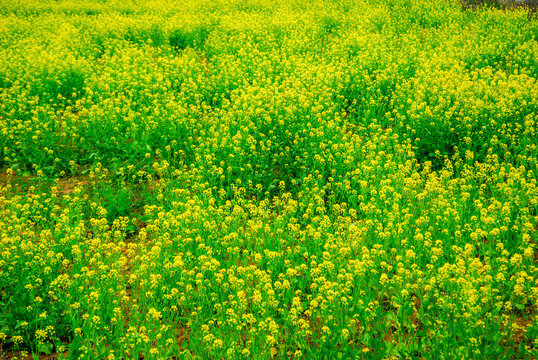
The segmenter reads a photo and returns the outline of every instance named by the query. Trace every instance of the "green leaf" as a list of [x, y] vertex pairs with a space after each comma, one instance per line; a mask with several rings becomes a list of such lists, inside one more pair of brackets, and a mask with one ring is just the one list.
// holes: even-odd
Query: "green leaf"
[[75, 337], [72, 342], [70, 346], [70, 349], [73, 350], [78, 350], [83, 344], [80, 339], [81, 338]]
[[386, 315], [386, 317], [387, 321], [391, 322], [396, 326], [400, 326], [400, 323], [397, 316], [393, 313], [391, 312]]
[[47, 342], [45, 343], [39, 343], [37, 346], [37, 350], [41, 353], [47, 354], [48, 355], [52, 354], [53, 345], [51, 343]]

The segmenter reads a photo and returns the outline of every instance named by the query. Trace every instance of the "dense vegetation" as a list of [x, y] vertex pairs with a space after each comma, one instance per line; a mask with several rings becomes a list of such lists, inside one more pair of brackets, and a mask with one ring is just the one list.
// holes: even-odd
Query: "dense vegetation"
[[0, 3], [0, 324], [0, 358], [53, 355], [79, 359], [259, 359], [534, 358], [538, 356], [538, 280], [536, 243], [538, 223], [538, 22], [521, 9], [508, 11], [485, 7], [463, 10], [458, 1], [396, 0], [290, 0], [94, 1], [4, 1]]

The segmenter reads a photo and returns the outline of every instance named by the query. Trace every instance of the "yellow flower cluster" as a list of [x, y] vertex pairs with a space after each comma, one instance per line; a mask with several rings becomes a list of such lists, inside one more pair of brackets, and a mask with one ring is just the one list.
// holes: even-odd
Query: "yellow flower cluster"
[[538, 356], [538, 132], [538, 25], [521, 9], [510, 11], [484, 7], [463, 11], [456, 0], [338, 1], [206, 0], [129, 2], [68, 0], [60, 2], [29, 1], [0, 3], [0, 309], [0, 354], [67, 355], [74, 359], [241, 359], [533, 358]]

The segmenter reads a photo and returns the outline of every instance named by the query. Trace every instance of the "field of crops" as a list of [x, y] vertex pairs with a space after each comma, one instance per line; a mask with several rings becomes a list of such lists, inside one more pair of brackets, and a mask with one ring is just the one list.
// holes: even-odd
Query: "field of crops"
[[538, 20], [523, 9], [480, 8], [463, 10], [457, 0], [296, 0], [80, 1], [5, 0], [0, 3], [0, 359], [302, 359], [501, 359], [538, 357]]

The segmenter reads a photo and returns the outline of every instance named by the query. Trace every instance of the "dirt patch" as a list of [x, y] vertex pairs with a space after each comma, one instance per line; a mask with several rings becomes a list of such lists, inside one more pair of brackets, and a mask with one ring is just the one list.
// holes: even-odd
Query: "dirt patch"
[[74, 189], [80, 186], [83, 187], [87, 186], [91, 182], [87, 176], [74, 176], [60, 179], [57, 183], [58, 194], [63, 195], [68, 195], [72, 193]]

